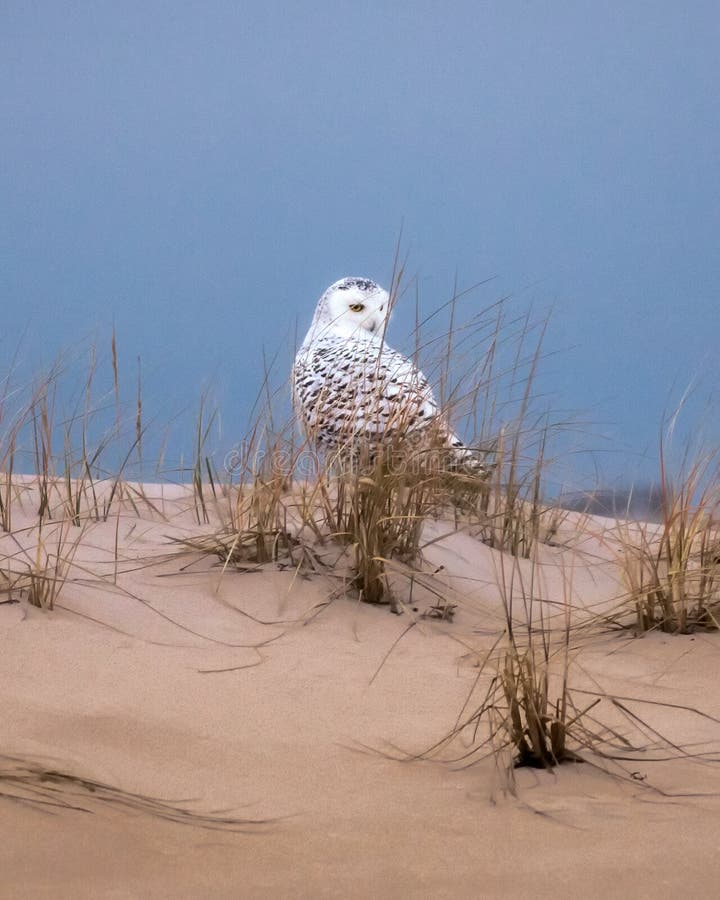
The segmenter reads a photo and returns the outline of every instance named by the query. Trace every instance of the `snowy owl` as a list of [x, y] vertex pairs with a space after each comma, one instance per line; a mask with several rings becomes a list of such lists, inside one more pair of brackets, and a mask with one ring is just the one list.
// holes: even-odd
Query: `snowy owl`
[[387, 345], [384, 340], [390, 309], [389, 293], [369, 278], [347, 277], [332, 284], [318, 301], [311, 326], [296, 356], [293, 372], [293, 399], [297, 414], [310, 440], [320, 447], [343, 454], [346, 450], [356, 454], [364, 446], [371, 456], [381, 446], [400, 440], [447, 449], [449, 467], [484, 477], [490, 470], [446, 425], [427, 380], [413, 362]]

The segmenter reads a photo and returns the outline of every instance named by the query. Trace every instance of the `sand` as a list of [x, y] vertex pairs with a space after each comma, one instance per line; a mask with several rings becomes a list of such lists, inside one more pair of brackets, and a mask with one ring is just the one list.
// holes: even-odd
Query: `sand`
[[[450, 733], [476, 681], [491, 677], [477, 666], [503, 626], [497, 573], [509, 562], [467, 533], [451, 534], [444, 523], [428, 523], [426, 567], [458, 606], [453, 622], [420, 618], [430, 601], [418, 586], [412, 608], [400, 617], [342, 594], [333, 573], [304, 576], [277, 564], [221, 573], [214, 558], [183, 551], [171, 539], [208, 533], [210, 526], [197, 526], [187, 490], [145, 486], [154, 504], [84, 528], [74, 551], [73, 566], [53, 612], [32, 607], [18, 590], [0, 608], [0, 772], [18, 771], [22, 761], [160, 800], [185, 811], [246, 820], [245, 827], [170, 821], [110, 794], [63, 782], [51, 796], [81, 810], [1, 798], [0, 897], [12, 898], [453, 897], [716, 897], [719, 871], [720, 767], [706, 756], [720, 751], [720, 723], [681, 709], [688, 705], [720, 719], [720, 638], [717, 634], [633, 636], [632, 630], [589, 625], [572, 638], [572, 686], [622, 698], [683, 753], [646, 732], [642, 740], [667, 761], [652, 762], [650, 748], [626, 761], [605, 761], [595, 755], [552, 771], [522, 769], [511, 779], [497, 757], [457, 759], [471, 748], [468, 735], [427, 759], [413, 759]], [[542, 549], [540, 593], [561, 598], [571, 571], [574, 620], [580, 624], [616, 609], [622, 589], [607, 532], [610, 520], [592, 519], [590, 529], [572, 514], [555, 543]], [[31, 548], [36, 537], [30, 488], [14, 523], [17, 536], [0, 538], [1, 553], [20, 565], [19, 544]], [[640, 739], [607, 698], [595, 713]], [[20, 792], [0, 779], [0, 793]]]

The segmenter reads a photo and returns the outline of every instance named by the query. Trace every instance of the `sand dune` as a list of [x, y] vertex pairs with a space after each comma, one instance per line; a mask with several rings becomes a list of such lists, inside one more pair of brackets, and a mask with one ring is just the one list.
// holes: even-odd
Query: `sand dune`
[[[623, 590], [609, 539], [612, 521], [569, 514], [553, 546], [543, 546], [533, 587], [550, 623], [561, 625], [563, 596], [572, 600], [571, 678], [579, 699], [597, 691], [620, 699], [649, 725], [634, 728], [607, 697], [592, 714], [648, 749], [614, 762], [589, 753], [586, 762], [509, 774], [495, 755], [457, 761], [473, 747], [467, 732], [425, 759], [415, 759], [450, 734], [469, 696], [475, 699], [490, 676], [478, 667], [505, 624], [498, 574], [509, 562], [469, 534], [435, 521], [426, 526], [425, 568], [457, 607], [452, 622], [423, 617], [433, 600], [420, 577], [405, 615], [396, 616], [338, 593], [338, 573], [307, 575], [276, 563], [222, 572], [217, 560], [171, 542], [209, 531], [195, 522], [186, 489], [145, 486], [154, 505], [82, 529], [65, 585], [52, 612], [35, 609], [17, 589], [0, 606], [0, 703], [2, 722], [0, 772], [7, 776], [33, 766], [108, 785], [122, 795], [67, 781], [0, 781], [3, 839], [0, 843], [0, 896], [97, 898], [364, 897], [510, 897], [570, 895], [614, 897], [716, 897], [720, 767], [708, 758], [720, 749], [719, 639], [716, 634], [633, 636], [632, 631], [606, 626]], [[28, 499], [0, 548], [17, 565], [36, 539], [33, 505]], [[162, 800], [163, 809], [143, 808], [127, 794]], [[181, 822], [162, 817], [162, 809], [197, 814]]]

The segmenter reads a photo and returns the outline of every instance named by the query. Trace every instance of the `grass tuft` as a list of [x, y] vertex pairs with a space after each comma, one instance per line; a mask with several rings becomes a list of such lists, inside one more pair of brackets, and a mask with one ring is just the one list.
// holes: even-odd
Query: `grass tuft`
[[660, 524], [619, 521], [613, 535], [618, 551], [619, 564], [627, 588], [629, 601], [635, 610], [637, 630], [641, 633], [653, 630], [686, 634], [698, 629], [717, 629], [720, 625], [720, 474], [717, 452], [701, 454], [692, 459], [684, 458], [678, 475], [673, 476], [668, 462], [665, 442], [660, 442]]

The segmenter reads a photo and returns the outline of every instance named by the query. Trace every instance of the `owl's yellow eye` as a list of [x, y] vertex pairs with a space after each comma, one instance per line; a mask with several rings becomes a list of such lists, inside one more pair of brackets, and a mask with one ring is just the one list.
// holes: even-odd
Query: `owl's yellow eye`
[[350, 310], [354, 312], [362, 312], [365, 308], [364, 304], [360, 303], [354, 303], [349, 305]]

